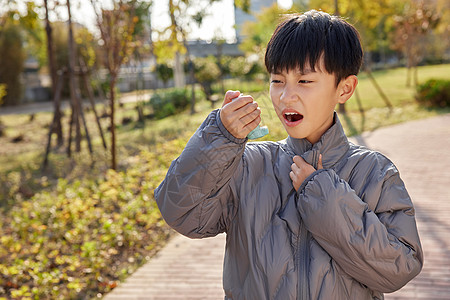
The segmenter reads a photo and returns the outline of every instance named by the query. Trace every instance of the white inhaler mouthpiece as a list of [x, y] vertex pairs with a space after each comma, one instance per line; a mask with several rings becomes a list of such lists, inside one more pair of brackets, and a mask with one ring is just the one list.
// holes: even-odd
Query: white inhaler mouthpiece
[[[262, 126], [258, 125], [255, 129], [250, 132], [247, 136], [248, 139], [257, 139], [262, 137], [268, 134], [269, 132], [269, 130], [267, 126]], [[235, 100], [239, 97], [237, 97], [232, 100], [233, 101]], [[242, 96], [242, 95], [243, 94], [239, 95]]]

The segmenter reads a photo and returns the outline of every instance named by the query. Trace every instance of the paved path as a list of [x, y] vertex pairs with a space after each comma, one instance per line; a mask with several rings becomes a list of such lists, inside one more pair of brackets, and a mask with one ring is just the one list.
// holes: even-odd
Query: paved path
[[[42, 112], [54, 112], [54, 106], [53, 101], [46, 101], [44, 102], [38, 102], [24, 103], [20, 105], [16, 106], [11, 106], [1, 107], [0, 112], [0, 116], [4, 115], [19, 114], [32, 114]], [[119, 98], [120, 103], [130, 103], [142, 101], [149, 101], [151, 94], [145, 91], [141, 91], [140, 93], [132, 92], [125, 93], [119, 95], [120, 99]], [[70, 104], [69, 100], [61, 100], [61, 109], [64, 110], [70, 108]], [[102, 101], [96, 98], [96, 103], [103, 103], [107, 105], [109, 100], [106, 99]], [[90, 106], [90, 102], [87, 99], [83, 99], [83, 105], [87, 107]]]
[[[421, 274], [400, 290], [394, 293], [385, 295], [386, 299], [421, 299], [425, 300], [442, 299], [450, 299], [450, 114], [429, 119], [410, 122], [384, 128], [365, 134], [351, 140], [382, 152], [390, 158], [397, 166], [415, 205], [419, 232], [425, 255], [425, 263]], [[224, 299], [221, 284], [222, 262], [225, 241], [225, 237], [222, 235], [215, 238], [200, 240], [191, 240], [177, 235], [158, 255], [105, 297], [106, 300], [121, 299]]]

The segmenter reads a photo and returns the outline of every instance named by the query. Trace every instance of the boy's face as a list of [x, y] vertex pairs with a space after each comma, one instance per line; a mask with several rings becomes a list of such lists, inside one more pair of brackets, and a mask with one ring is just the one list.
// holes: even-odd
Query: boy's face
[[345, 83], [351, 77], [355, 77], [351, 80], [356, 80], [355, 87], [357, 82], [356, 76], [350, 76], [346, 79], [342, 80], [336, 88], [335, 76], [326, 72], [322, 59], [317, 63], [314, 72], [306, 65], [302, 74], [298, 68], [276, 74], [272, 73], [270, 77], [270, 94], [273, 105], [278, 116], [290, 136], [294, 138], [305, 138], [312, 144], [316, 143], [325, 132], [333, 124], [334, 110], [337, 103], [344, 103], [352, 95], [354, 88], [348, 96], [349, 85]]

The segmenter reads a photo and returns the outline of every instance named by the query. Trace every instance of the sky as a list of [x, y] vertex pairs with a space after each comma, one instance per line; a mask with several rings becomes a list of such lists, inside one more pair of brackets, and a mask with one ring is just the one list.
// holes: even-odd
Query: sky
[[[233, 0], [222, 0], [209, 5], [207, 0], [200, 1], [207, 9], [207, 15], [204, 19], [201, 28], [191, 24], [191, 29], [188, 35], [188, 39], [194, 40], [198, 39], [211, 40], [216, 37], [231, 41], [235, 40], [234, 21], [234, 13]], [[90, 0], [71, 0], [71, 8], [73, 20], [86, 26], [92, 31], [96, 31], [95, 24], [95, 16], [91, 5]], [[157, 30], [166, 27], [170, 23], [170, 19], [168, 15], [168, 0], [153, 0], [152, 15], [151, 20], [153, 28]], [[61, 8], [51, 14], [51, 19], [67, 20], [67, 9]], [[278, 0], [279, 5], [287, 8], [292, 5], [292, 0]], [[35, 0], [35, 4], [42, 5], [43, 0]], [[111, 0], [97, 0], [107, 4]], [[24, 1], [18, 0], [19, 3]], [[53, 1], [48, 2], [53, 4]]]
[[[223, 38], [227, 40], [232, 40], [235, 38], [234, 23], [234, 8], [233, 4], [234, 0], [223, 0], [214, 3], [207, 8], [207, 12], [208, 14], [203, 21], [201, 28], [194, 26], [189, 34], [189, 39], [198, 39], [211, 40], [215, 37]], [[156, 28], [160, 27], [163, 28], [170, 24], [170, 20], [167, 14], [168, 8], [168, 0], [158, 0], [154, 1], [155, 5], [152, 14], [152, 25]], [[277, 0], [280, 6], [289, 8], [292, 4], [292, 0]]]

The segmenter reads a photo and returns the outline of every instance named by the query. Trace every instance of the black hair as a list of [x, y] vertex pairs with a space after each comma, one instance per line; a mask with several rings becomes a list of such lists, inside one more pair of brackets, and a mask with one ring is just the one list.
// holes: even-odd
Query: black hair
[[278, 25], [267, 46], [265, 57], [265, 62], [266, 68], [269, 73], [279, 73], [297, 68], [303, 71], [306, 63], [313, 71], [323, 55], [324, 61], [325, 71], [336, 76], [336, 87], [341, 80], [351, 75], [357, 75], [361, 66], [363, 54], [359, 34], [355, 28], [344, 20], [336, 16], [331, 16], [326, 13], [312, 10], [302, 14], [295, 14], [287, 15], [287, 18]]

